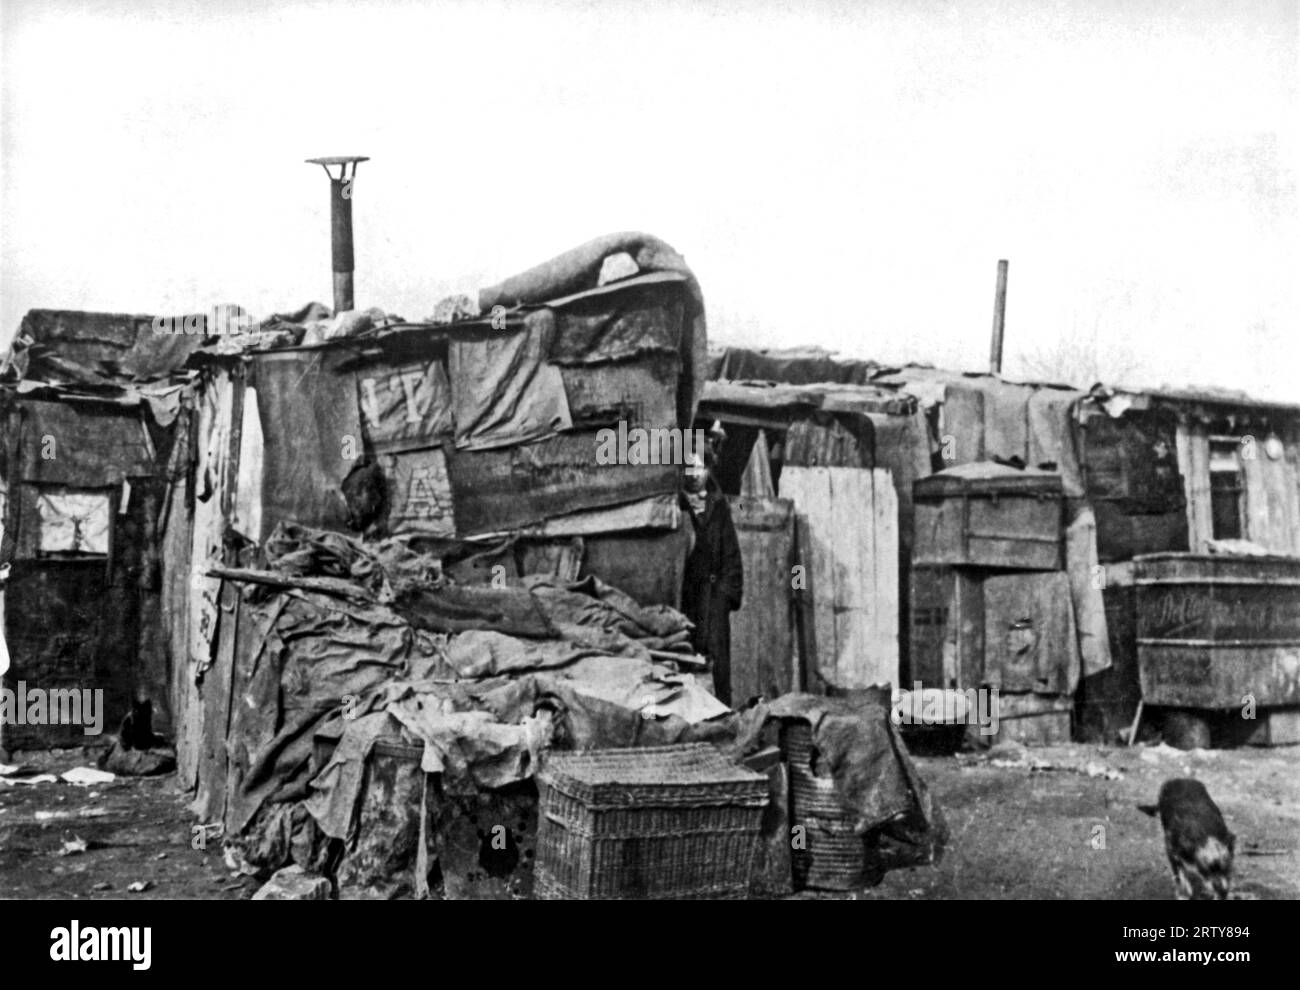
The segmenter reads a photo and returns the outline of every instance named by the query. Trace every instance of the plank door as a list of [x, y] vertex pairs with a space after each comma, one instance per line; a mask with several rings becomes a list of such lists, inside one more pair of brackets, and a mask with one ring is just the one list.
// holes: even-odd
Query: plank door
[[899, 674], [898, 501], [889, 470], [841, 467], [801, 467], [787, 465], [780, 476], [780, 494], [793, 501], [800, 525], [802, 562], [808, 571], [808, 588], [813, 600], [813, 636], [817, 673], [824, 684], [843, 689], [861, 689], [883, 682], [897, 687]]
[[743, 561], [744, 596], [741, 609], [732, 615], [731, 626], [732, 704], [738, 708], [757, 696], [774, 698], [795, 689], [792, 667], [793, 627], [791, 604], [791, 568], [793, 563], [794, 507], [790, 500], [731, 496], [729, 502]]

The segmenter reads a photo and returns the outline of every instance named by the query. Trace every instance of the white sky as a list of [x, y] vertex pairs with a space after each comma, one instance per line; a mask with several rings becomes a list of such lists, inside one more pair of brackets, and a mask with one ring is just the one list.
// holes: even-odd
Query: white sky
[[1297, 2], [870, 2], [820, 3], [620, 2], [525, 4], [0, 2], [0, 342], [34, 306], [166, 314], [237, 301], [258, 315], [330, 298], [327, 186], [305, 157], [366, 153], [355, 189], [357, 302], [418, 319], [443, 295], [498, 280], [601, 233], [636, 228], [661, 236], [688, 257], [705, 292], [712, 339], [762, 346], [817, 344], [854, 356], [982, 370], [986, 362], [996, 259], [1011, 259], [1005, 373], [1014, 378], [1024, 352], [1093, 337], [1134, 384], [1215, 384], [1300, 403], [1300, 109]]

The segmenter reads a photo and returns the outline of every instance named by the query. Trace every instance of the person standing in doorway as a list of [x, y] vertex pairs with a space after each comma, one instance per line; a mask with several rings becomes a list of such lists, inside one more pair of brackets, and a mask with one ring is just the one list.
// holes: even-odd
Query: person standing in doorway
[[708, 658], [716, 695], [724, 704], [731, 705], [730, 613], [740, 608], [743, 594], [743, 565], [738, 541], [727, 500], [714, 476], [720, 444], [724, 435], [717, 423], [709, 435], [705, 450], [686, 466], [684, 491], [681, 501], [690, 518], [695, 541], [687, 557], [683, 587], [683, 613], [694, 623], [693, 644], [695, 650]]

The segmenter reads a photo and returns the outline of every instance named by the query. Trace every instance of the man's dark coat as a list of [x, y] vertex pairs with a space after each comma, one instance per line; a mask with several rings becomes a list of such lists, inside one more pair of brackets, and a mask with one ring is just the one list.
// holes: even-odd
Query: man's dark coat
[[696, 650], [710, 658], [717, 697], [728, 705], [732, 704], [730, 677], [730, 613], [741, 607], [743, 588], [743, 565], [737, 537], [726, 498], [714, 480], [709, 478], [704, 508], [697, 515], [684, 495], [683, 500], [695, 531], [695, 542], [686, 562], [683, 590], [683, 612], [695, 625], [693, 645]]

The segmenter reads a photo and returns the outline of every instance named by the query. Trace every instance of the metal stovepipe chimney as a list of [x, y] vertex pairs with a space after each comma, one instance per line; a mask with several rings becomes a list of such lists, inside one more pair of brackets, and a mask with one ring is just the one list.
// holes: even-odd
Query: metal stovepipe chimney
[[[321, 165], [330, 180], [331, 236], [334, 310], [336, 314], [355, 308], [353, 283], [354, 263], [352, 219], [352, 200], [357, 164], [368, 159], [364, 156], [332, 156], [308, 159], [308, 163]], [[339, 166], [339, 173], [337, 177], [330, 171], [330, 166]]]

